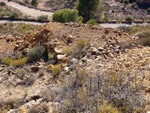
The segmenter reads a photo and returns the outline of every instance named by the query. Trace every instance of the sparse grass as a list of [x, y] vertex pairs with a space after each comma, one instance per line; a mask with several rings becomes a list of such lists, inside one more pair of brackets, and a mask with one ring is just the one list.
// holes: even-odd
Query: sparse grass
[[37, 16], [37, 20], [48, 19], [48, 15], [42, 15], [38, 17]]
[[27, 57], [17, 59], [13, 59], [8, 57], [3, 57], [2, 62], [3, 64], [17, 66], [21, 66], [25, 65], [27, 61]]
[[150, 46], [150, 32], [148, 31], [141, 33], [137, 35], [140, 39], [139, 40], [140, 42], [139, 43], [145, 46]]
[[5, 35], [3, 34], [8, 35], [19, 36], [23, 34], [28, 34], [33, 33], [38, 30], [39, 26], [37, 25], [27, 24], [23, 23], [25, 24], [21, 23], [2, 23], [4, 24], [0, 24], [0, 35]]
[[54, 65], [51, 69], [53, 77], [56, 78], [58, 74], [59, 75], [62, 71], [63, 69], [61, 65], [62, 64], [56, 64], [58, 65]]
[[130, 22], [131, 24], [134, 20], [132, 16], [127, 16], [125, 19], [125, 20]]

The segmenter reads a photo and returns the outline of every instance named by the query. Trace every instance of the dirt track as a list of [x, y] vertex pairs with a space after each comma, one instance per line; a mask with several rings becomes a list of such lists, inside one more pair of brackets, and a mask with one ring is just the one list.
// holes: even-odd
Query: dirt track
[[15, 8], [19, 10], [24, 14], [22, 15], [29, 15], [27, 16], [37, 17], [43, 15], [49, 15], [47, 16], [51, 17], [53, 13], [51, 12], [47, 12], [38, 10], [31, 8], [29, 8], [27, 7], [14, 2], [7, 2], [7, 0], [0, 0], [0, 2], [4, 1], [8, 6]]

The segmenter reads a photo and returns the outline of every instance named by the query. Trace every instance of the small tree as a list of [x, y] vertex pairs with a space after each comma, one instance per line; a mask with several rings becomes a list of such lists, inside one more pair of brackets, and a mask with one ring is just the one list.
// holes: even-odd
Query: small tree
[[84, 21], [87, 21], [93, 18], [93, 19], [98, 20], [102, 17], [103, 9], [103, 4], [102, 6], [100, 0], [79, 0], [79, 4], [78, 4], [77, 8], [79, 12], [79, 15], [83, 17], [84, 17]]
[[38, 4], [38, 0], [32, 0], [31, 3], [33, 6], [37, 6]]

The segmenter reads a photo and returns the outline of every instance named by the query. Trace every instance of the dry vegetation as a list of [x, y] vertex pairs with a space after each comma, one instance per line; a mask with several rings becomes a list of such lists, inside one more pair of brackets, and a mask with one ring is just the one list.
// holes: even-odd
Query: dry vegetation
[[8, 36], [6, 35], [18, 36], [26, 34], [29, 34], [33, 33], [38, 30], [39, 26], [38, 25], [34, 25], [21, 23], [15, 23], [17, 24], [11, 23], [2, 23], [4, 24], [0, 24], [0, 32], [1, 36]]
[[[21, 38], [11, 37], [8, 42], [8, 37], [0, 39], [0, 42], [5, 40], [7, 44], [15, 43], [15, 46], [12, 46], [11, 51], [7, 48], [8, 54], [1, 50], [6, 57], [1, 58], [0, 75], [0, 93], [0, 109], [4, 112], [10, 110], [14, 112], [38, 113], [39, 111], [46, 113], [50, 112], [55, 113], [74, 113], [79, 112], [102, 113], [129, 113], [136, 112], [142, 113], [149, 110], [149, 76], [150, 71], [149, 69], [150, 59], [149, 61], [150, 48], [138, 43], [138, 39], [127, 34], [118, 29], [104, 28], [97, 26], [83, 24], [69, 23], [62, 24], [60, 23], [49, 23], [41, 26], [37, 32], [33, 34], [23, 35], [19, 37]], [[3, 48], [2, 44], [0, 48]]]

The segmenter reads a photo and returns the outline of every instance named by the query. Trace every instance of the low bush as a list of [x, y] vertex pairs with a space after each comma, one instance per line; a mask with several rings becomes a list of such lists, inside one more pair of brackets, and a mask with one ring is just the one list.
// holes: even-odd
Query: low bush
[[83, 69], [83, 68], [79, 66], [79, 67], [75, 66], [75, 70], [73, 71], [71, 76], [67, 76], [64, 80], [64, 93], [66, 94], [64, 98], [63, 104], [66, 107], [62, 107], [61, 111], [62, 113], [69, 112], [79, 112], [106, 113], [121, 113], [119, 112], [127, 113], [138, 112], [142, 108], [144, 113], [145, 103], [145, 99], [143, 95], [142, 88], [143, 88], [142, 83], [145, 78], [145, 74], [141, 76], [140, 81], [137, 76], [138, 75], [132, 75], [123, 71], [120, 71], [116, 73], [112, 67], [111, 71], [106, 71], [101, 73], [97, 70], [92, 71], [93, 73], [80, 74], [79, 72], [85, 69]]
[[49, 53], [48, 56], [48, 60], [50, 60], [54, 59], [54, 54]]
[[37, 61], [40, 60], [41, 57], [42, 59], [45, 48], [43, 46], [39, 46], [41, 47], [33, 48], [30, 49], [28, 54], [27, 55], [28, 59], [27, 62], [32, 63]]
[[139, 41], [141, 42], [138, 42], [142, 45], [146, 46], [150, 46], [150, 32], [148, 31], [144, 32], [143, 32], [137, 35], [139, 37]]
[[133, 17], [131, 16], [127, 16], [125, 19], [125, 20], [130, 22], [131, 23], [135, 22], [134, 21]]
[[109, 20], [109, 15], [107, 14], [103, 16], [105, 17], [102, 19], [106, 22], [110, 21]]
[[39, 0], [32, 0], [31, 3], [33, 6], [37, 6], [39, 2], [37, 1]]
[[9, 16], [9, 18], [13, 20], [14, 19], [20, 16], [18, 13], [11, 13]]
[[96, 23], [97, 22], [93, 19], [90, 19], [90, 20], [85, 23], [87, 24], [98, 25], [100, 24]]
[[54, 12], [53, 16], [52, 17], [52, 22], [59, 22], [63, 23], [68, 22], [73, 22], [82, 23], [83, 17], [79, 16], [78, 14], [78, 10], [72, 9], [74, 10], [67, 9], [65, 9], [59, 12], [58, 11]]
[[42, 15], [38, 17], [37, 16], [37, 20], [48, 19], [48, 15]]
[[64, 48], [62, 55], [63, 54], [68, 54], [66, 55], [70, 56], [74, 57], [78, 59], [82, 58], [85, 54], [86, 53], [85, 48], [88, 44], [83, 40], [81, 39], [82, 40], [78, 40], [70, 47], [68, 47]]
[[59, 63], [58, 65], [54, 65], [51, 69], [53, 77], [56, 78], [58, 74], [59, 75], [61, 73], [63, 69], [61, 65]]
[[17, 66], [21, 66], [25, 65], [27, 61], [27, 57], [17, 59], [13, 59], [8, 57], [3, 57], [2, 62], [3, 64]]
[[6, 6], [6, 3], [4, 2], [0, 2], [0, 6]]

